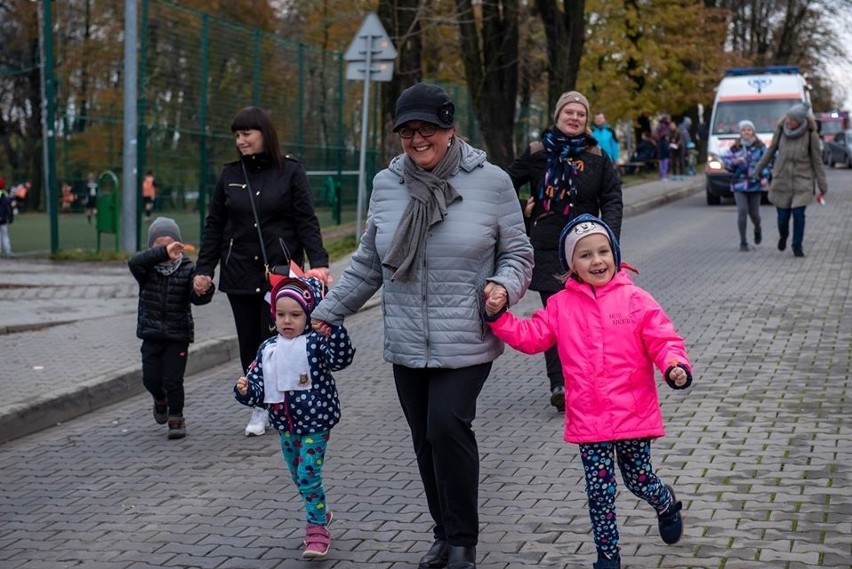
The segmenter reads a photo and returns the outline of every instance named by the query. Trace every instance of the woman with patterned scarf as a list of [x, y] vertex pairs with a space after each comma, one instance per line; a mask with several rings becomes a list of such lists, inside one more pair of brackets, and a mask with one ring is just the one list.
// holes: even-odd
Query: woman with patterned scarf
[[[760, 171], [774, 161], [772, 168], [772, 179], [768, 196], [770, 202], [776, 206], [779, 236], [778, 249], [783, 252], [786, 248], [791, 216], [793, 221], [792, 250], [795, 257], [804, 257], [803, 246], [806, 206], [816, 200], [821, 202], [823, 196], [828, 190], [826, 177], [820, 155], [820, 143], [814, 120], [810, 115], [808, 103], [797, 103], [791, 107], [777, 127], [770, 147], [755, 167], [756, 171]], [[818, 193], [814, 197], [815, 187]]]
[[[576, 91], [568, 91], [559, 98], [554, 114], [554, 125], [543, 132], [540, 141], [533, 142], [507, 169], [517, 191], [526, 184], [530, 184], [530, 196], [525, 205], [524, 212], [535, 261], [531, 289], [539, 292], [543, 304], [563, 286], [556, 276], [561, 273], [558, 254], [558, 241], [563, 227], [571, 220], [584, 213], [600, 217], [620, 239], [623, 206], [620, 177], [612, 163], [601, 150], [591, 133], [589, 123], [589, 103], [585, 96]], [[556, 347], [545, 352], [546, 368], [550, 386], [550, 403], [560, 412], [564, 411], [564, 381]]]

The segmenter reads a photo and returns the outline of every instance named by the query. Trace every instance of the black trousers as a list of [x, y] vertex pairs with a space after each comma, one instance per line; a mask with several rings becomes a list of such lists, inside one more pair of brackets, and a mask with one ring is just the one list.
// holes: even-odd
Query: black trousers
[[244, 374], [255, 358], [259, 347], [262, 342], [276, 333], [275, 325], [271, 313], [269, 305], [260, 294], [242, 295], [229, 294], [228, 298], [234, 318], [238, 340], [242, 373]]
[[143, 340], [141, 348], [142, 360], [142, 374], [143, 384], [156, 401], [166, 400], [168, 404], [168, 412], [170, 416], [182, 416], [185, 401], [184, 388], [184, 376], [186, 367], [189, 342], [183, 342]]
[[[564, 386], [564, 380], [561, 363], [558, 354], [558, 350], [556, 346], [545, 351], [545, 356], [546, 372], [549, 379], [550, 388], [551, 392], [555, 387]], [[539, 291], [543, 307], [547, 304], [547, 299], [556, 294], [556, 291]]]
[[493, 364], [487, 363], [458, 369], [410, 368], [394, 364], [393, 370], [398, 397], [410, 429], [419, 470], [424, 487], [430, 513], [435, 523], [434, 534], [436, 538], [445, 538], [453, 546], [472, 546], [477, 544], [479, 528], [478, 507], [479, 463], [478, 447], [472, 425], [476, 412], [476, 401]]

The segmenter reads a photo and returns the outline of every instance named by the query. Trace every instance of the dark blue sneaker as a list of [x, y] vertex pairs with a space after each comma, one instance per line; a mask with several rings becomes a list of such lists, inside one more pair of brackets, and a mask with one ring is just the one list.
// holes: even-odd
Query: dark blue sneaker
[[607, 556], [600, 552], [598, 552], [598, 560], [593, 565], [593, 569], [621, 569], [621, 559], [619, 553], [615, 553], [611, 558]]
[[658, 519], [658, 525], [660, 536], [665, 543], [670, 545], [679, 542], [683, 533], [683, 524], [682, 517], [680, 513], [682, 509], [682, 502], [678, 501], [672, 486], [666, 485], [672, 496], [672, 502], [663, 513], [657, 513]]

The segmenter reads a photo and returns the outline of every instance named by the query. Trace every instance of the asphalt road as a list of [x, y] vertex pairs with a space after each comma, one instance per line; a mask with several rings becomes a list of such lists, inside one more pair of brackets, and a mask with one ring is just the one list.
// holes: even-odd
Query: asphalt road
[[[849, 568], [852, 555], [852, 444], [850, 385], [852, 334], [852, 248], [848, 221], [852, 212], [852, 169], [831, 170], [828, 205], [808, 207], [804, 260], [777, 250], [773, 207], [763, 205], [764, 242], [753, 251], [740, 253], [733, 206], [707, 207], [701, 193], [625, 220], [623, 258], [641, 271], [635, 280], [658, 299], [684, 334], [695, 369], [695, 385], [685, 392], [659, 388], [668, 435], [653, 444], [654, 467], [684, 502], [685, 537], [677, 546], [664, 546], [658, 538], [654, 513], [625, 490], [618, 497], [624, 568], [801, 569], [815, 567]], [[0, 569], [85, 567], [94, 569], [191, 568], [413, 568], [430, 543], [429, 523], [406, 428], [394, 393], [390, 366], [382, 363], [380, 311], [371, 309], [346, 321], [358, 351], [353, 366], [337, 374], [345, 418], [333, 431], [325, 474], [329, 503], [335, 513], [334, 542], [328, 560], [304, 563], [299, 558], [304, 516], [272, 434], [248, 439], [242, 433], [248, 413], [230, 395], [237, 369], [233, 362], [187, 378], [187, 439], [167, 442], [164, 428], [153, 423], [147, 395], [137, 396], [62, 425], [0, 445]], [[476, 426], [482, 459], [480, 568], [590, 567], [594, 557], [577, 448], [561, 441], [562, 418], [547, 405], [543, 358], [509, 351], [497, 361], [480, 399]], [[538, 307], [537, 295], [529, 294], [513, 311], [527, 315]]]

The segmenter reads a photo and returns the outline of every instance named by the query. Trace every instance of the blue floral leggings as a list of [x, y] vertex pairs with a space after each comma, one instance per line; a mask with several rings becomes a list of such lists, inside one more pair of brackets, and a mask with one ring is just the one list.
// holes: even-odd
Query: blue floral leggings
[[664, 511], [672, 501], [671, 493], [653, 471], [650, 459], [650, 439], [632, 439], [610, 442], [580, 444], [581, 459], [583, 464], [590, 515], [595, 545], [598, 551], [610, 556], [618, 551], [619, 534], [616, 517], [616, 495], [617, 487], [613, 455], [614, 453], [625, 484], [634, 495], [647, 502], [659, 512]]
[[296, 485], [305, 505], [307, 523], [326, 526], [327, 522], [326, 498], [321, 475], [328, 442], [330, 435], [330, 431], [301, 435], [281, 431], [280, 436], [280, 442], [284, 460], [288, 467], [293, 481]]

